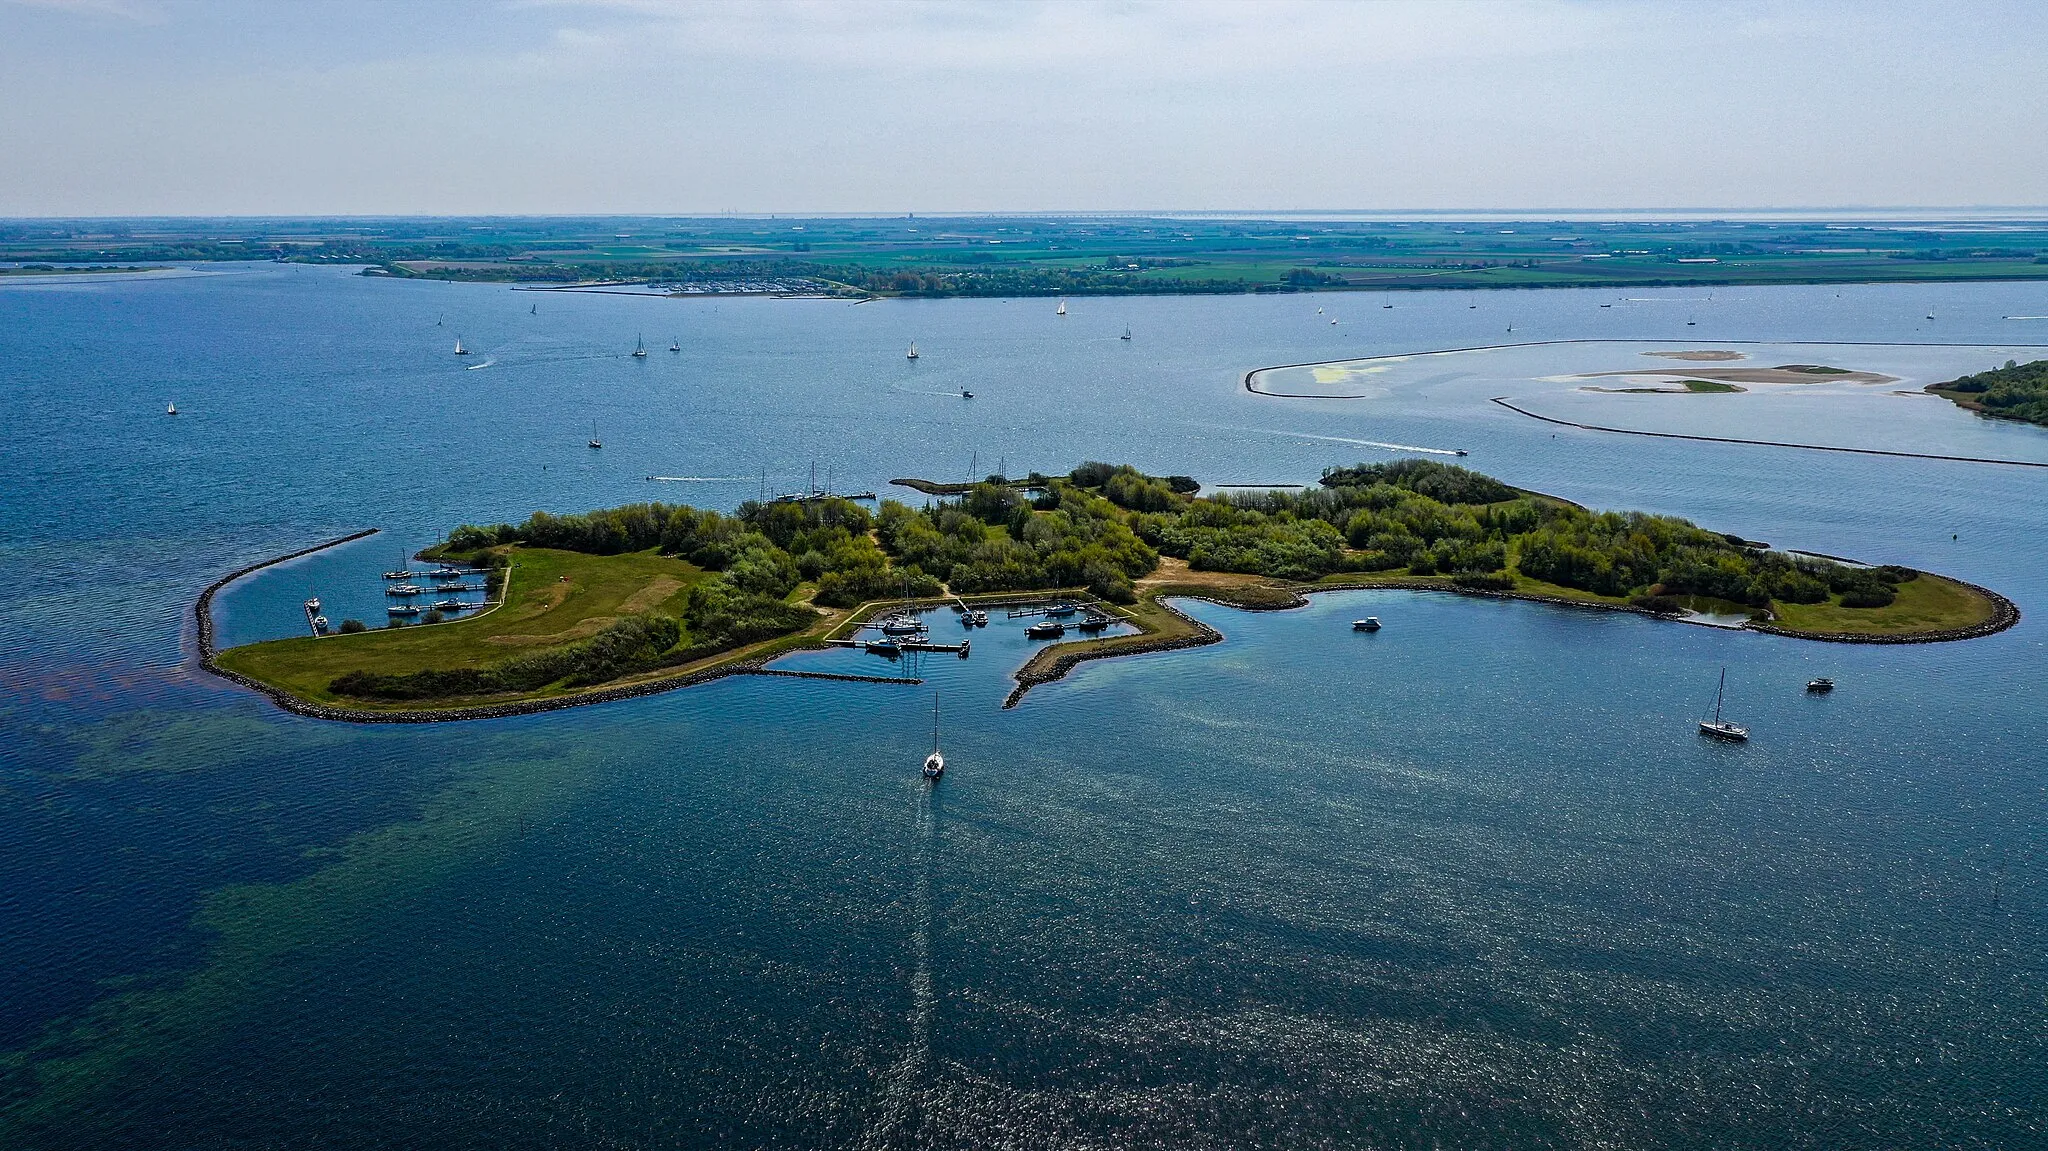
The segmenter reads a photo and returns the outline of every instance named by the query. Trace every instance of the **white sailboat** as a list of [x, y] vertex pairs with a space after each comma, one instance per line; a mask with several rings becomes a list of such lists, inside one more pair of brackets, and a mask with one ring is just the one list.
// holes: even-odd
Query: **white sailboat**
[[1718, 739], [1739, 742], [1747, 740], [1749, 734], [1746, 728], [1722, 718], [1722, 706], [1725, 687], [1726, 670], [1724, 666], [1721, 672], [1720, 680], [1715, 699], [1714, 717], [1710, 720], [1705, 719], [1699, 720], [1699, 728], [1702, 734]]
[[671, 352], [678, 353], [681, 351], [680, 337], [678, 336], [673, 339], [669, 349]]
[[469, 350], [465, 348], [460, 337], [456, 336], [453, 355], [460, 356], [465, 356], [471, 354]]
[[598, 435], [597, 424], [593, 420], [593, 433], [588, 443], [589, 448], [594, 449], [601, 449], [603, 445]]
[[934, 698], [933, 748], [922, 765], [922, 775], [927, 780], [936, 781], [941, 777], [945, 769], [945, 760], [940, 749], [939, 732], [939, 698], [935, 691]]
[[647, 356], [647, 352], [644, 345], [644, 338], [636, 335], [636, 348], [631, 355], [636, 358], [643, 358]]
[[920, 354], [916, 344], [913, 340], [909, 345], [906, 355], [906, 359], [913, 360], [920, 358]]
[[1131, 330], [1128, 326], [1126, 326], [1120, 338], [1122, 341], [1129, 341], [1133, 338]]
[[168, 402], [166, 410], [166, 414], [170, 416], [174, 416], [178, 415], [178, 410], [174, 402]]
[[1067, 315], [1067, 308], [1065, 300], [1061, 300], [1056, 309], [1056, 315], [1063, 316]]

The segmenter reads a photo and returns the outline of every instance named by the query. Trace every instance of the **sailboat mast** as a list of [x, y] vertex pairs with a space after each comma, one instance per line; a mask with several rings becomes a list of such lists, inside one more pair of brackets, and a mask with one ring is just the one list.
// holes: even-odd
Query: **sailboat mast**
[[934, 718], [933, 737], [934, 743], [933, 750], [935, 754], [939, 749], [939, 696], [936, 690], [934, 696]]
[[1717, 689], [1715, 713], [1715, 719], [1717, 723], [1721, 720], [1723, 695], [1725, 688], [1726, 667], [1721, 670], [1720, 680]]

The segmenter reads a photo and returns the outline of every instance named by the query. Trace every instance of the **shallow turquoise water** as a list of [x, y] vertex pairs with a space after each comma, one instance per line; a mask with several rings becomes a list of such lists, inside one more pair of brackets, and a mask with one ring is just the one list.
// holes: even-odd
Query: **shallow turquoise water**
[[[1237, 376], [1256, 365], [1479, 342], [1510, 312], [1519, 337], [1672, 338], [1672, 319], [1589, 292], [1339, 296], [1111, 301], [967, 301], [876, 305], [541, 296], [485, 286], [375, 283], [321, 269], [255, 267], [226, 275], [96, 287], [0, 288], [0, 412], [11, 432], [0, 547], [26, 577], [0, 588], [8, 739], [0, 758], [0, 1126], [10, 1145], [971, 1146], [2019, 1146], [2042, 1139], [2047, 1011], [2039, 541], [2048, 477], [1987, 467], [1553, 433], [1439, 385], [1369, 403], [1247, 397]], [[718, 505], [803, 481], [813, 455], [846, 488], [1006, 461], [1014, 472], [1097, 456], [1221, 482], [1310, 481], [1322, 466], [1388, 453], [1311, 436], [1471, 448], [1473, 467], [1587, 503], [1672, 512], [1782, 545], [1921, 565], [2005, 590], [2029, 617], [1996, 638], [1922, 648], [1821, 645], [1591, 612], [1390, 592], [1332, 594], [1286, 614], [1189, 607], [1229, 636], [1218, 647], [1089, 665], [999, 711], [1026, 642], [1006, 620], [976, 635], [974, 658], [921, 665], [946, 700], [949, 775], [934, 793], [919, 784], [928, 690], [745, 678], [627, 703], [479, 724], [369, 730], [299, 720], [189, 669], [189, 598], [221, 570], [366, 525], [390, 534], [248, 581], [221, 603], [230, 642], [290, 632], [305, 591], [367, 614], [395, 549], [453, 523], [662, 497]], [[1678, 337], [1904, 339], [1931, 301], [1959, 343], [2011, 343], [2039, 287], [1735, 290]], [[1724, 664], [1748, 746], [1704, 743], [1690, 727]], [[1807, 431], [1882, 435], [1892, 408], [1832, 408]], [[2008, 442], [2013, 433], [1928, 406], [1946, 441]], [[783, 666], [872, 671], [865, 656], [817, 652]], [[443, 347], [453, 326], [493, 364], [468, 372]], [[637, 330], [663, 350], [677, 328], [688, 352], [624, 359]], [[1815, 673], [1844, 685], [1825, 699], [1798, 690]], [[650, 485], [646, 474], [734, 479]]]

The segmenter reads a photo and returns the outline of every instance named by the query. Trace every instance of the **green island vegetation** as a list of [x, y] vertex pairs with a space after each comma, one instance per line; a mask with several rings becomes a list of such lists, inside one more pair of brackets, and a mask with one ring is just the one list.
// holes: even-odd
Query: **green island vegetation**
[[519, 525], [463, 526], [421, 557], [489, 568], [501, 605], [472, 619], [257, 643], [220, 652], [219, 665], [314, 703], [362, 708], [444, 708], [560, 695], [688, 673], [813, 645], [867, 608], [901, 599], [1085, 590], [1136, 626], [1137, 633], [1060, 645], [1039, 652], [1156, 647], [1191, 630], [1160, 598], [1191, 594], [1247, 607], [1287, 606], [1313, 588], [1392, 586], [1552, 598], [1661, 613], [1740, 614], [1790, 632], [1823, 636], [1907, 636], [1976, 627], [1998, 614], [1994, 600], [1966, 584], [1896, 566], [1865, 567], [1778, 551], [1669, 516], [1589, 510], [1452, 465], [1405, 460], [1328, 469], [1317, 488], [1193, 495], [1188, 477], [1151, 477], [1131, 467], [1088, 462], [1064, 476], [993, 477], [919, 508], [885, 500], [877, 513], [841, 499], [744, 503], [733, 513], [646, 503], [564, 517], [538, 512]]
[[2048, 360], [2033, 361], [2023, 365], [2009, 359], [2003, 367], [1926, 387], [1928, 392], [1948, 398], [1961, 406], [1986, 415], [2048, 426]]
[[2048, 279], [2048, 225], [2017, 219], [1995, 229], [1941, 222], [1659, 220], [1476, 222], [1445, 219], [1275, 217], [1268, 218], [955, 216], [870, 218], [702, 217], [169, 219], [0, 220], [0, 262], [266, 260], [356, 266], [373, 275], [515, 282], [552, 286], [642, 284], [689, 294], [744, 292], [868, 296], [1021, 296], [1215, 293], [1503, 287], [1641, 287], [1699, 285]]

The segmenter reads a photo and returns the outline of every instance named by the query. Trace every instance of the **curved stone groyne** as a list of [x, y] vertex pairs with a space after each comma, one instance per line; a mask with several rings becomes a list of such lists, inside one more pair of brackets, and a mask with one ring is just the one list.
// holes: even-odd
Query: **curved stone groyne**
[[[1159, 599], [1155, 605], [1185, 622], [1192, 629], [1191, 634], [1109, 645], [1088, 647], [1077, 644], [1069, 651], [1054, 651], [1043, 667], [1033, 668], [1029, 662], [1015, 674], [1016, 683], [1002, 705], [1005, 710], [1015, 708], [1031, 687], [1061, 679], [1075, 667], [1086, 661], [1184, 649], [1210, 645], [1222, 641], [1222, 633]], [[1209, 598], [1190, 595], [1175, 598]]]
[[218, 579], [204, 589], [195, 603], [198, 648], [203, 668], [228, 678], [237, 678], [213, 665], [217, 652], [214, 642], [215, 629], [211, 611], [212, 602], [216, 594], [232, 583], [257, 571], [377, 534], [380, 529], [370, 528], [241, 568]]

